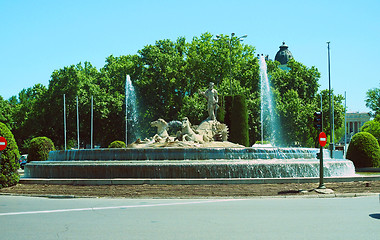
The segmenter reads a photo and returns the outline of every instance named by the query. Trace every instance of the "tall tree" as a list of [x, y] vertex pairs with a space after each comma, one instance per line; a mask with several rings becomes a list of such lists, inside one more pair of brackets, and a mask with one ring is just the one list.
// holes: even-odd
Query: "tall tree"
[[136, 70], [139, 74], [135, 74], [133, 81], [137, 90], [138, 95], [140, 99], [140, 110], [146, 123], [141, 123], [147, 128], [150, 121], [157, 119], [161, 117], [167, 120], [176, 120], [177, 118], [179, 109], [181, 109], [183, 99], [187, 90], [185, 87], [187, 82], [184, 74], [185, 58], [186, 44], [184, 38], [179, 38], [176, 43], [169, 40], [164, 40], [156, 41], [155, 45], [149, 45], [138, 51], [139, 57], [137, 61], [138, 68]]
[[27, 151], [29, 142], [42, 127], [38, 117], [39, 114], [38, 109], [38, 102], [41, 98], [47, 91], [46, 87], [41, 84], [37, 84], [32, 87], [27, 89], [24, 89], [19, 93], [17, 99], [15, 96], [11, 98], [10, 102], [13, 109], [13, 118], [16, 124], [14, 131], [15, 138], [21, 152]]
[[0, 96], [0, 122], [4, 123], [11, 131], [15, 124], [16, 125], [17, 125], [12, 118], [13, 113], [12, 108], [12, 106], [10, 102], [12, 100], [4, 100], [2, 96]]
[[366, 94], [367, 95], [366, 102], [366, 106], [372, 110], [370, 113], [373, 117], [379, 114], [380, 112], [380, 88], [371, 88], [373, 89], [369, 89]]

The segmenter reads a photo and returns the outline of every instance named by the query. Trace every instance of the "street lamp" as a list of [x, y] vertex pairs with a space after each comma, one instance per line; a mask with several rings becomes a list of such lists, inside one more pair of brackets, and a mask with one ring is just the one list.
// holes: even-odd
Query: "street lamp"
[[334, 128], [333, 130], [334, 125], [334, 121], [333, 117], [332, 108], [331, 89], [331, 85], [330, 70], [330, 41], [327, 42], [328, 54], [328, 70], [329, 88], [329, 110], [330, 128], [330, 146], [329, 144], [330, 152], [330, 157], [333, 158], [333, 153], [334, 147], [333, 136]]
[[[232, 41], [235, 35], [235, 33], [231, 33], [231, 36], [229, 40], [228, 40], [230, 56], [229, 55], [230, 59], [229, 71], [230, 73], [230, 93], [232, 97]], [[239, 41], [243, 41], [247, 36], [248, 35], [244, 35], [240, 37], [235, 38]], [[216, 35], [216, 37], [217, 38], [213, 39], [217, 41], [221, 39], [221, 35]]]

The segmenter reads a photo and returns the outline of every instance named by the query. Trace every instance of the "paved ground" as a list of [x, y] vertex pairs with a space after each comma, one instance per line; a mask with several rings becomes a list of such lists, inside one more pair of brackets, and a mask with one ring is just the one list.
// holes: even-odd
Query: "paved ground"
[[[301, 184], [291, 183], [285, 184], [241, 184], [219, 185], [117, 185], [95, 186], [52, 185], [26, 184], [19, 184], [12, 187], [0, 189], [0, 194], [10, 194], [36, 196], [43, 196], [54, 195], [84, 197], [113, 197], [136, 198], [202, 198], [225, 197], [246, 197], [269, 196], [288, 196], [297, 195], [301, 196], [310, 195], [320, 195], [322, 194], [312, 190], [318, 187], [319, 183], [305, 183]], [[353, 182], [325, 183], [326, 187], [333, 190], [336, 196], [347, 196], [364, 195], [374, 193], [380, 193], [380, 181], [369, 181], [367, 182]]]
[[31, 240], [70, 239], [166, 239], [214, 239], [218, 240], [227, 239], [317, 239], [379, 239], [380, 231], [380, 206], [378, 196], [347, 198], [306, 198], [302, 197], [280, 198], [218, 198], [196, 199], [139, 199], [117, 198], [85, 198], [63, 199], [40, 198], [19, 196], [0, 196], [0, 225], [3, 230], [0, 235], [0, 239], [27, 239]]

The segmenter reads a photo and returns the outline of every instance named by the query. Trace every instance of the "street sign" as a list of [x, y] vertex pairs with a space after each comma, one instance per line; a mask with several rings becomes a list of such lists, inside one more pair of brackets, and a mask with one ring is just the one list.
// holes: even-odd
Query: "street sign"
[[0, 151], [4, 150], [6, 148], [7, 144], [7, 140], [3, 137], [0, 136]]
[[325, 133], [323, 132], [322, 131], [319, 135], [319, 137], [318, 137], [320, 145], [323, 147], [325, 146], [327, 142], [327, 138]]

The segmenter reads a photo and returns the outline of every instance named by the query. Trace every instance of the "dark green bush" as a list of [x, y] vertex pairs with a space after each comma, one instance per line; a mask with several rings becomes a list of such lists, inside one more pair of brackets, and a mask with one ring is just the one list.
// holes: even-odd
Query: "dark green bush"
[[371, 134], [366, 132], [359, 132], [352, 137], [350, 144], [347, 151], [347, 159], [352, 160], [356, 168], [375, 167], [380, 167], [380, 148], [378, 142], [375, 137]]
[[231, 125], [233, 109], [232, 110], [233, 102], [233, 96], [224, 96], [224, 119], [221, 119], [221, 121], [225, 123], [230, 129], [231, 132]]
[[122, 141], [115, 141], [111, 143], [108, 147], [109, 148], [126, 148], [126, 144]]
[[245, 97], [241, 95], [237, 95], [232, 97], [227, 95], [225, 98], [225, 108], [226, 112], [225, 117], [225, 122], [229, 127], [230, 136], [229, 139], [232, 142], [240, 144], [249, 147], [249, 138], [248, 115], [246, 101]]
[[32, 139], [29, 146], [28, 157], [28, 162], [35, 161], [44, 161], [48, 159], [48, 155], [50, 151], [55, 151], [54, 142], [53, 144], [52, 140], [46, 137], [37, 137]]
[[0, 122], [0, 136], [4, 137], [7, 141], [7, 147], [2, 151], [0, 161], [0, 188], [5, 187], [11, 186], [17, 184], [20, 175], [16, 172], [19, 168], [19, 160], [20, 156], [17, 144], [12, 133], [5, 124]]

